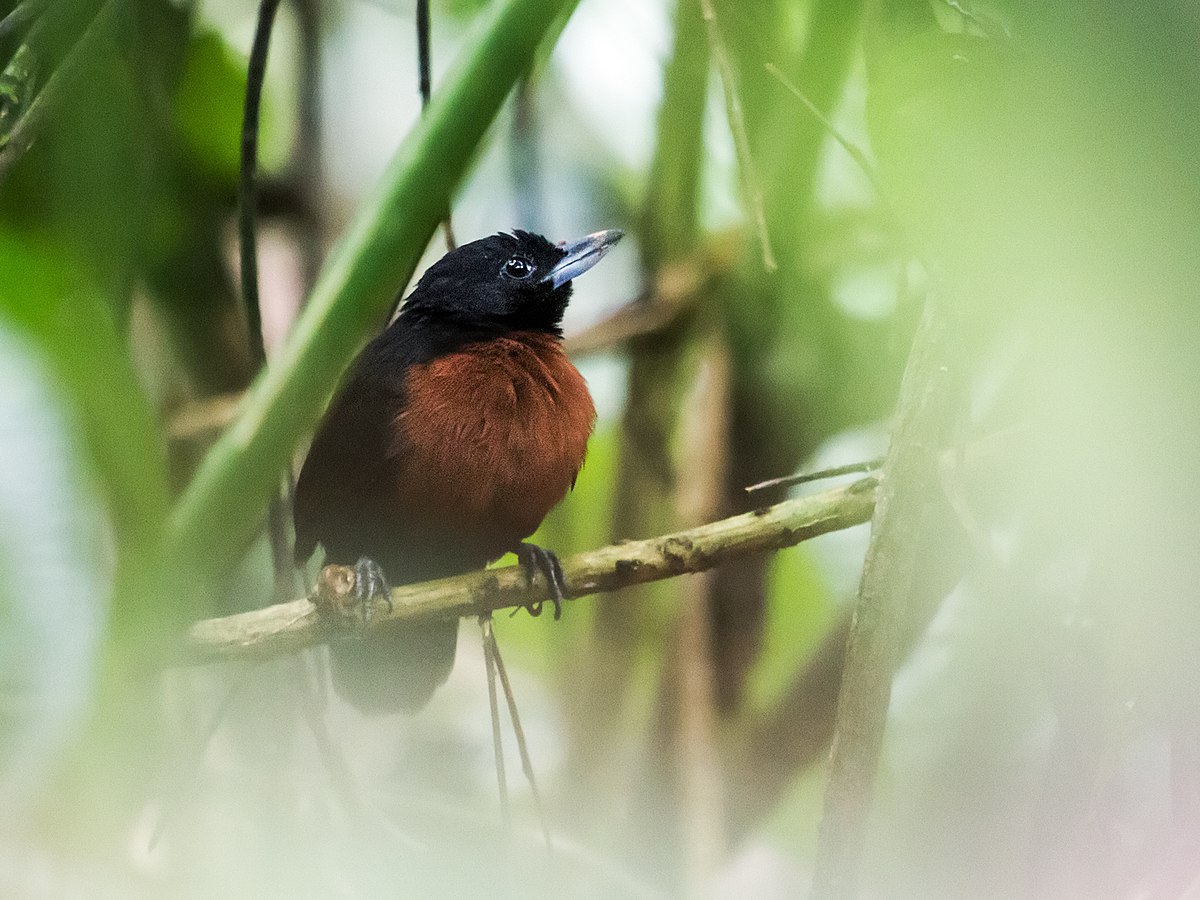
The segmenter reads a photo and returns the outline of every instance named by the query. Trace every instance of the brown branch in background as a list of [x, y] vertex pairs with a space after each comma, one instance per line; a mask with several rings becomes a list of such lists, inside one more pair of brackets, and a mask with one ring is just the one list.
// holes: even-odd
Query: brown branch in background
[[695, 307], [698, 300], [708, 289], [719, 273], [728, 269], [731, 260], [700, 255], [665, 265], [654, 275], [652, 287], [642, 296], [621, 306], [611, 314], [590, 326], [566, 336], [563, 347], [569, 355], [575, 358], [618, 348], [635, 339], [659, 335], [670, 328]]
[[760, 824], [786, 795], [800, 772], [826, 758], [833, 731], [839, 685], [842, 677], [850, 617], [849, 611], [839, 617], [791, 681], [783, 697], [769, 710], [748, 722], [744, 728], [745, 738], [726, 758], [725, 767], [728, 793], [730, 797], [728, 834], [734, 846]]
[[[712, 659], [710, 605], [715, 578], [711, 571], [687, 579], [682, 594], [674, 662], [677, 671], [666, 679], [677, 683], [678, 699], [673, 748], [682, 782], [678, 812], [683, 843], [681, 856], [683, 897], [704, 899], [713, 895], [712, 886], [726, 851], [725, 816], [725, 790], [717, 745], [718, 727], [715, 691], [715, 671]], [[723, 489], [728, 467], [728, 426], [731, 358], [718, 332], [706, 336], [694, 396], [684, 428], [686, 450], [681, 464], [693, 475], [678, 491], [679, 516], [683, 522], [706, 522], [723, 512]]]
[[[418, 85], [423, 113], [430, 103], [431, 97], [431, 53], [430, 0], [416, 0], [416, 23], [418, 58]], [[446, 246], [449, 251], [455, 249], [457, 244], [452, 225], [450, 212], [448, 208], [442, 224]]]
[[[571, 818], [599, 831], [628, 805], [631, 778], [616, 761], [621, 721], [644, 628], [645, 607], [619, 592], [596, 603], [589, 636], [566, 671], [569, 738], [566, 772], [574, 787], [567, 796], [577, 802]], [[657, 120], [658, 137], [641, 209], [640, 247], [643, 266], [656, 291], [660, 273], [700, 252], [699, 203], [704, 143], [704, 122], [710, 61], [703, 21], [696, 0], [680, 0], [675, 9], [674, 45], [663, 75], [663, 97]], [[624, 336], [630, 357], [626, 404], [621, 419], [610, 529], [614, 540], [651, 535], [673, 527], [669, 494], [673, 482], [670, 449], [687, 355], [682, 351], [691, 335], [695, 311], [707, 290], [707, 278], [701, 278], [688, 306], [642, 334]], [[645, 307], [654, 308], [656, 301], [651, 297]]]
[[[805, 38], [799, 47], [789, 36], [790, 5], [778, 3], [762, 9], [767, 18], [739, 15], [741, 7], [731, 2], [721, 21], [730, 52], [746, 88], [743, 95], [750, 140], [768, 192], [764, 198], [767, 220], [781, 271], [775, 276], [764, 276], [758, 259], [746, 253], [730, 283], [738, 287], [718, 294], [729, 328], [729, 345], [735, 353], [730, 468], [725, 500], [733, 510], [747, 502], [744, 486], [793, 470], [828, 438], [868, 415], [864, 397], [846, 395], [844, 318], [830, 298], [832, 278], [814, 270], [818, 225], [817, 172], [828, 137], [811, 116], [796, 117], [794, 101], [767, 81], [762, 60], [775, 59], [824, 111], [832, 111], [841, 95], [858, 45], [858, 0], [814, 0], [806, 6]], [[723, 716], [735, 717], [745, 704], [745, 688], [765, 646], [772, 579], [767, 558], [748, 558], [719, 572], [712, 617], [719, 706]], [[753, 497], [757, 503], [776, 502], [784, 491]], [[802, 322], [787, 312], [799, 303], [806, 310]]]
[[[710, 570], [679, 581], [676, 622], [663, 662], [642, 771], [633, 800], [634, 809], [626, 843], [650, 871], [658, 871], [669, 877], [672, 891], [688, 898], [708, 898], [727, 849], [726, 826], [726, 793], [718, 744], [719, 729], [710, 612], [716, 572]], [[701, 338], [699, 364], [690, 390], [682, 404], [679, 467], [689, 475], [678, 484], [675, 500], [676, 514], [681, 522], [691, 524], [715, 520], [724, 510], [724, 488], [728, 466], [730, 359], [719, 328], [710, 328]]]
[[[652, 539], [627, 542], [581, 553], [562, 561], [568, 597], [579, 597], [711, 569], [727, 560], [795, 545], [816, 536], [866, 522], [872, 513], [877, 480], [868, 477], [850, 485]], [[361, 625], [361, 611], [354, 599], [352, 567], [326, 566], [322, 572], [315, 604], [306, 598], [245, 613], [197, 622], [189, 630], [183, 649], [185, 660], [194, 663], [263, 658], [289, 653], [328, 640], [332, 621], [342, 616]], [[385, 622], [469, 616], [551, 599], [545, 583], [540, 577], [530, 584], [525, 570], [515, 565], [392, 589], [390, 609], [372, 608], [365, 627], [374, 628]]]
[[828, 784], [815, 864], [813, 894], [814, 900], [852, 900], [857, 894], [862, 852], [894, 674], [906, 634], [910, 632], [921, 537], [930, 523], [928, 513], [938, 492], [937, 451], [945, 439], [945, 423], [951, 405], [943, 315], [934, 295], [929, 295], [897, 399], [896, 420], [882, 472], [879, 500], [873, 516], [872, 533], [850, 628], [835, 727]]
[[761, 249], [763, 267], [768, 272], [775, 272], [778, 267], [772, 248], [768, 229], [761, 184], [752, 155], [734, 69], [722, 37], [712, 0], [699, 0], [714, 63], [720, 73], [724, 94], [728, 122], [733, 139], [738, 166], [742, 179], [746, 202], [754, 222]]
[[[664, 266], [656, 278], [651, 292], [624, 305], [602, 320], [566, 336], [563, 346], [571, 357], [577, 358], [618, 349], [629, 341], [656, 335], [673, 325], [695, 307], [697, 301], [715, 278], [728, 269], [733, 261], [721, 247], [702, 257], [692, 258]], [[172, 442], [195, 441], [224, 430], [235, 418], [243, 392], [230, 392], [193, 400], [179, 408], [170, 421], [168, 432]], [[288, 208], [304, 222], [304, 247], [320, 242], [319, 224], [311, 222], [310, 206], [303, 204]]]

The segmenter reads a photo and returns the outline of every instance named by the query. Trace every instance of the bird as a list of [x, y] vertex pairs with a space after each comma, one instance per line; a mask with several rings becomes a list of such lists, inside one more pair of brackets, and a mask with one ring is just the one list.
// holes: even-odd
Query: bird
[[[513, 551], [531, 575], [540, 570], [550, 583], [557, 617], [565, 588], [557, 556], [525, 540], [575, 485], [595, 422], [595, 407], [586, 383], [562, 349], [562, 321], [576, 277], [593, 267], [623, 236], [613, 228], [560, 244], [521, 229], [492, 235], [454, 248], [426, 270], [390, 325], [366, 345], [351, 364], [315, 432], [295, 485], [293, 512], [296, 564], [303, 567], [321, 546], [325, 564], [353, 565], [358, 596], [386, 595], [388, 587], [465, 573]], [[413, 712], [424, 706], [453, 669], [458, 620], [413, 623], [386, 622], [356, 639], [334, 642], [329, 651], [334, 691], [364, 713]]]

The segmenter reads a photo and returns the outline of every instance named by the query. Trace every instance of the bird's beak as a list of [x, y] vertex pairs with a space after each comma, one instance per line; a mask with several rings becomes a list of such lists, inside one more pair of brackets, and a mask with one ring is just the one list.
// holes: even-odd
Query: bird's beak
[[566, 242], [560, 245], [566, 255], [544, 276], [543, 281], [549, 282], [553, 288], [558, 288], [594, 266], [623, 236], [623, 232], [617, 229], [610, 229], [591, 234], [571, 242]]

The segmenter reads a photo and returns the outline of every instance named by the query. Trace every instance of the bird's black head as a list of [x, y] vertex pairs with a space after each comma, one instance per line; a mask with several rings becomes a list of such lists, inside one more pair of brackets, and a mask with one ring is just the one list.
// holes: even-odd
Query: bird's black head
[[447, 254], [427, 270], [404, 305], [404, 315], [447, 323], [482, 332], [540, 331], [561, 335], [561, 321], [571, 294], [572, 279], [593, 266], [623, 235], [619, 230], [606, 230], [558, 246], [539, 235], [521, 231], [498, 234], [463, 245]]

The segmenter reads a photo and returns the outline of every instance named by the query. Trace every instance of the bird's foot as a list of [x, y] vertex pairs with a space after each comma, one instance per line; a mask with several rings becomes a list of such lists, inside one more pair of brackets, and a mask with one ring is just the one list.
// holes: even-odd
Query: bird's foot
[[[567, 588], [561, 565], [556, 555], [551, 551], [528, 542], [522, 542], [518, 547], [516, 553], [519, 562], [525, 569], [531, 586], [536, 573], [540, 572], [547, 582], [550, 598], [554, 608], [554, 619], [558, 620], [561, 616], [563, 601], [566, 597]], [[542, 613], [543, 601], [530, 601], [522, 607], [535, 617]]]
[[380, 565], [368, 557], [362, 557], [352, 566], [326, 565], [320, 574], [314, 601], [325, 621], [362, 635], [370, 623], [377, 603], [385, 604], [389, 613], [393, 610], [389, 584]]
[[369, 619], [371, 610], [376, 601], [380, 600], [386, 604], [389, 614], [393, 609], [390, 587], [381, 566], [369, 557], [363, 556], [358, 559], [354, 566], [355, 581], [354, 585], [355, 595], [365, 620]]

